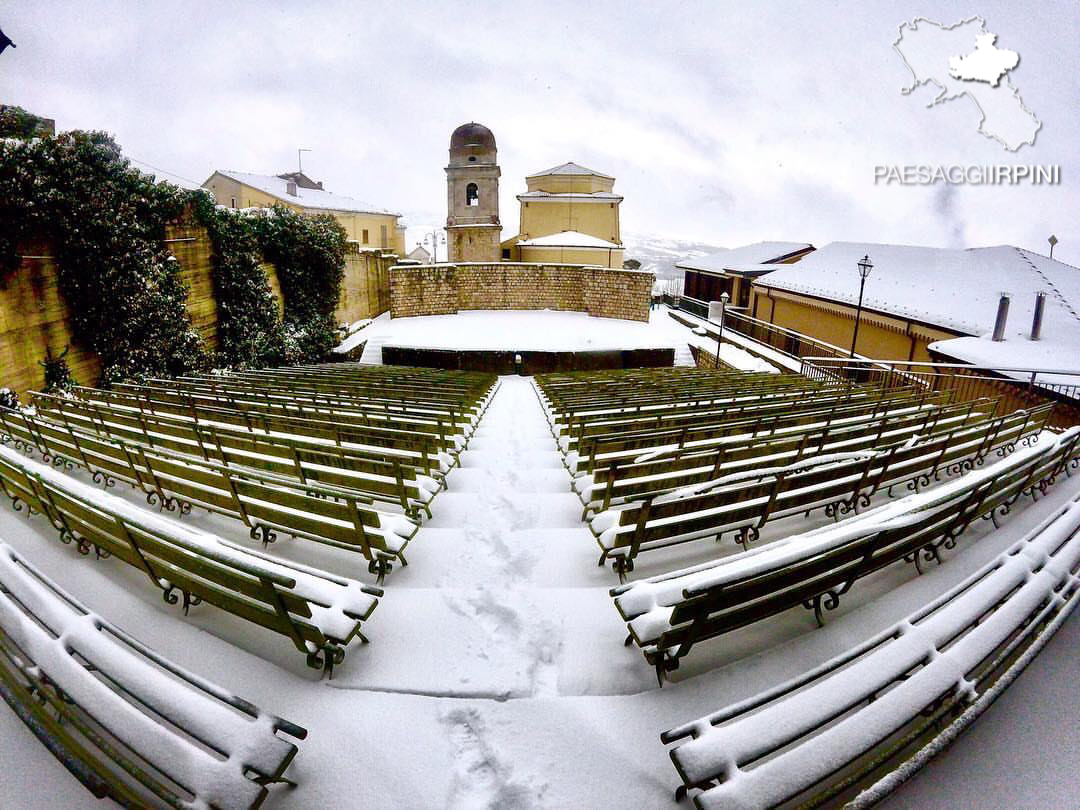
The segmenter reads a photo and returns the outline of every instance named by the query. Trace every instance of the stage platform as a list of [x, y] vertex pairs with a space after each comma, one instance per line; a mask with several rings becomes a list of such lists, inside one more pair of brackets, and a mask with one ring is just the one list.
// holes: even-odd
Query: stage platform
[[[382, 316], [349, 340], [357, 346], [364, 344], [361, 362], [489, 371], [504, 374], [615, 368], [673, 366], [680, 348], [679, 333], [658, 318], [649, 323], [591, 316], [581, 313], [544, 310], [482, 310], [454, 314], [392, 319]], [[347, 350], [350, 341], [341, 344]], [[680, 346], [686, 351], [685, 339]]]

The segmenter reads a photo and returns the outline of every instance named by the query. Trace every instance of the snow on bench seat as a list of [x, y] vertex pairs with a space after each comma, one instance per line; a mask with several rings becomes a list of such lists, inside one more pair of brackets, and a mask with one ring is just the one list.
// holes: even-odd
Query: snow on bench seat
[[[304, 740], [307, 730], [269, 714], [162, 658], [70, 597], [6, 544], [0, 542], [0, 684], [4, 698], [59, 759], [100, 798], [107, 795], [128, 806], [156, 806], [162, 799], [178, 805], [240, 809], [258, 807], [268, 793], [266, 784], [281, 780], [298, 747], [277, 733]], [[138, 767], [149, 784], [140, 785], [124, 768]]]
[[965, 711], [990, 692], [998, 681], [1016, 677], [1012, 662], [1027, 649], [1037, 650], [1080, 600], [1080, 504], [1073, 500], [988, 565], [932, 603], [833, 661], [756, 697], [663, 733], [662, 742], [678, 745], [669, 752], [686, 788], [703, 790], [693, 798], [699, 810], [726, 808], [766, 808], [797, 801], [832, 801], [901, 764], [913, 745], [921, 745], [950, 721], [967, 723], [974, 717]]
[[184, 609], [205, 600], [289, 638], [308, 658], [308, 664], [331, 673], [333, 665], [343, 659], [345, 645], [361, 634], [359, 625], [371, 615], [384, 592], [379, 588], [295, 562], [287, 561], [226, 541], [210, 533], [174, 521], [88, 485], [0, 445], [0, 483], [18, 509], [21, 501], [50, 520], [65, 542], [75, 541], [84, 555], [94, 547], [100, 556], [117, 556], [145, 572], [171, 605], [178, 601], [175, 589], [184, 594]]
[[949, 543], [975, 518], [1005, 512], [1024, 493], [1040, 487], [1074, 462], [1080, 441], [1080, 428], [1074, 428], [1061, 435], [1018, 450], [998, 462], [945, 483], [935, 489], [899, 499], [835, 524], [784, 538], [757, 549], [614, 588], [610, 592], [633, 640], [659, 671], [673, 669], [694, 644], [800, 604], [814, 608], [820, 622], [822, 605], [832, 609], [857, 578], [904, 558], [921, 565], [920, 553], [941, 560], [937, 549]]

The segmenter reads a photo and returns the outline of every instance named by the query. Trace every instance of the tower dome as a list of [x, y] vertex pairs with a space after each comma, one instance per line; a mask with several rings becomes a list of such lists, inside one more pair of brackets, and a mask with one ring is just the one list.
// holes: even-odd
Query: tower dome
[[451, 166], [457, 166], [481, 163], [494, 164], [496, 160], [497, 149], [494, 134], [484, 125], [474, 122], [470, 122], [461, 125], [454, 130], [451, 136], [449, 153]]

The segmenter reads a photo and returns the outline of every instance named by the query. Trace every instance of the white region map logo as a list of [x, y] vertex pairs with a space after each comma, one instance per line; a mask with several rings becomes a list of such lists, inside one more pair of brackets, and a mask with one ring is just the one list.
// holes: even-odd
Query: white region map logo
[[975, 106], [980, 116], [977, 131], [999, 142], [1007, 151], [1015, 151], [1025, 144], [1032, 145], [1042, 124], [1024, 104], [1007, 74], [1019, 64], [1020, 56], [1017, 52], [996, 47], [997, 35], [987, 31], [985, 21], [978, 15], [948, 26], [920, 17], [899, 26], [899, 35], [892, 45], [912, 74], [912, 84], [900, 90], [906, 96], [927, 83], [933, 83], [941, 92], [927, 104], [928, 108], [966, 96]]

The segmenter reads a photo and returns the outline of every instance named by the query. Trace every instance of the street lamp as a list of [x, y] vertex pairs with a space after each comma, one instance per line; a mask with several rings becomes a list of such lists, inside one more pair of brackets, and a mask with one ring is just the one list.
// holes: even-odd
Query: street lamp
[[850, 353], [850, 358], [854, 358], [856, 344], [861, 314], [865, 282], [873, 267], [868, 255], [864, 255], [864, 258], [857, 263], [858, 270], [860, 277], [860, 291]]
[[440, 234], [438, 230], [433, 230], [432, 232], [425, 234], [424, 238], [416, 244], [419, 247], [430, 245], [433, 264], [437, 263], [437, 247], [439, 244], [446, 245], [446, 238], [445, 234]]
[[719, 322], [719, 329], [717, 339], [716, 368], [719, 369], [720, 357], [720, 349], [722, 341], [722, 337], [725, 311], [727, 305], [730, 300], [730, 296], [726, 291], [721, 294], [720, 298], [721, 306]]
[[1048, 239], [1050, 246], [1050, 258], [1053, 259], [1053, 252], [1054, 248], [1059, 241], [1056, 236], [1052, 234]]

